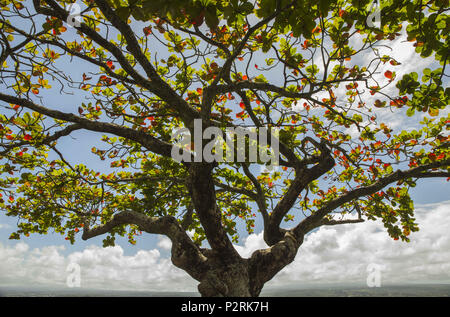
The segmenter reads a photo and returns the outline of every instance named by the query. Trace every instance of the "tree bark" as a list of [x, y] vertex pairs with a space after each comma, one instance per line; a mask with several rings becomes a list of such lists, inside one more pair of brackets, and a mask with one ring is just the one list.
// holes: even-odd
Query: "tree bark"
[[250, 280], [248, 265], [248, 261], [244, 259], [238, 259], [232, 262], [228, 261], [224, 262], [222, 256], [219, 255], [208, 258], [210, 268], [198, 285], [198, 290], [203, 297], [243, 297], [258, 296], [251, 293]]
[[206, 255], [208, 259], [205, 263], [209, 270], [203, 275], [198, 286], [199, 293], [205, 297], [258, 297], [266, 282], [270, 280], [280, 271], [294, 260], [299, 247], [303, 241], [303, 236], [299, 237], [294, 236], [291, 232], [286, 232], [284, 239], [269, 248], [255, 251], [249, 259], [238, 258], [228, 259], [212, 250], [207, 250]]

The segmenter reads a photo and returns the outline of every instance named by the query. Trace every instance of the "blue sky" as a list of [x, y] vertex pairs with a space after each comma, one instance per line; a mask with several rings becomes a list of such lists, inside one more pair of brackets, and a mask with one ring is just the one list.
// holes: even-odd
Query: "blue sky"
[[[309, 236], [295, 261], [270, 283], [274, 288], [294, 282], [303, 283], [327, 283], [333, 281], [341, 284], [344, 280], [364, 283], [366, 265], [378, 260], [386, 265], [386, 280], [395, 281], [396, 273], [404, 283], [410, 277], [418, 281], [450, 281], [450, 239], [446, 234], [450, 225], [450, 183], [444, 179], [420, 180], [417, 187], [411, 190], [411, 195], [417, 206], [418, 218], [425, 224], [421, 231], [411, 234], [412, 241], [409, 245], [389, 239], [378, 222], [367, 222], [363, 224], [342, 226], [338, 228], [321, 228]], [[137, 246], [130, 245], [124, 238], [117, 238], [117, 247], [101, 249], [103, 236], [84, 241], [79, 238], [73, 246], [59, 234], [50, 234], [43, 236], [33, 234], [19, 242], [7, 239], [16, 225], [16, 219], [6, 216], [0, 211], [0, 285], [26, 285], [31, 282], [44, 285], [65, 285], [65, 268], [71, 260], [80, 264], [84, 273], [84, 287], [118, 287], [125, 285], [131, 289], [136, 288], [160, 290], [165, 287], [194, 291], [196, 283], [184, 274], [170, 264], [170, 242], [165, 238], [148, 235], [139, 236]], [[92, 146], [99, 146], [101, 134], [93, 134], [89, 132], [78, 131], [58, 142], [58, 148], [73, 163], [82, 162], [92, 168], [103, 171], [109, 169], [105, 162], [90, 153]], [[405, 73], [432, 66], [429, 60], [424, 60], [414, 56], [411, 44], [398, 40], [390, 44], [398, 61], [404, 63], [400, 71]], [[74, 113], [82, 100], [79, 95], [65, 96], [54, 91], [45, 93], [45, 105]], [[262, 226], [259, 220], [253, 235], [241, 239], [239, 250], [243, 255], [250, 255], [251, 251], [265, 246], [261, 234]], [[411, 128], [419, 121], [418, 117], [408, 118], [403, 114], [379, 111], [380, 118], [387, 120], [398, 129]], [[85, 63], [77, 60], [70, 63], [66, 61], [65, 71], [74, 78], [80, 78], [86, 70]], [[161, 47], [157, 43], [153, 49], [163, 55]], [[354, 63], [364, 62], [370, 56], [364, 56]], [[130, 274], [134, 276], [130, 281], [124, 282]], [[135, 29], [140, 30], [143, 25], [137, 25]], [[351, 267], [346, 272], [342, 267]], [[263, 65], [264, 56], [260, 56]], [[402, 267], [401, 263], [410, 266]], [[308, 279], [303, 276], [314, 276]], [[449, 113], [447, 108], [444, 113]]]

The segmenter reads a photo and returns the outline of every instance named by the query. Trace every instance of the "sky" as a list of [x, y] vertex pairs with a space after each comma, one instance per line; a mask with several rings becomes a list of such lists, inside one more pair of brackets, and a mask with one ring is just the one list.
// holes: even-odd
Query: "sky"
[[[437, 203], [419, 205], [416, 209], [416, 215], [420, 225], [420, 231], [412, 233], [410, 243], [395, 241], [389, 238], [380, 222], [370, 221], [359, 224], [323, 227], [307, 236], [294, 261], [266, 284], [265, 289], [270, 290], [324, 286], [329, 285], [354, 285], [365, 286], [372, 271], [370, 267], [378, 267], [380, 276], [380, 286], [396, 284], [427, 283], [450, 283], [450, 237], [449, 233], [450, 213], [450, 200]], [[67, 287], [67, 281], [72, 271], [67, 271], [69, 263], [77, 263], [80, 267], [80, 284], [82, 288], [146, 291], [180, 291], [195, 292], [197, 283], [183, 271], [173, 266], [168, 256], [163, 254], [169, 250], [172, 243], [166, 238], [158, 238], [156, 247], [152, 249], [138, 249], [126, 256], [123, 246], [103, 248], [99, 245], [91, 244], [82, 250], [74, 252], [70, 246], [62, 244], [32, 247], [25, 241], [7, 245], [0, 241], [0, 286]], [[255, 250], [266, 247], [261, 232], [248, 236], [243, 244], [235, 247], [242, 256], [247, 257]]]
[[[353, 283], [365, 286], [369, 274], [368, 267], [375, 265], [380, 271], [382, 284], [426, 283], [450, 283], [450, 184], [443, 179], [422, 180], [410, 193], [416, 204], [416, 216], [421, 231], [411, 233], [411, 243], [391, 240], [379, 221], [367, 221], [363, 223], [320, 228], [307, 236], [294, 262], [285, 268], [265, 286], [269, 289]], [[183, 271], [173, 266], [170, 260], [170, 241], [166, 238], [148, 235], [140, 237], [136, 246], [130, 245], [123, 239], [119, 239], [115, 247], [102, 248], [102, 236], [84, 242], [79, 239], [73, 247], [59, 234], [49, 234], [45, 236], [32, 235], [28, 238], [20, 241], [12, 241], [7, 238], [15, 228], [16, 219], [6, 216], [0, 211], [0, 287], [13, 286], [67, 287], [68, 266], [71, 262], [80, 265], [81, 287], [88, 288], [157, 291], [196, 291], [197, 283]], [[395, 57], [402, 65], [396, 68], [398, 79], [406, 73], [432, 66], [429, 59], [423, 59], [413, 53], [412, 44], [397, 40], [389, 43]], [[80, 153], [89, 153], [92, 144], [89, 133], [78, 132], [58, 144], [71, 159], [88, 162], [91, 167], [102, 167], [100, 160], [85, 157]], [[267, 247], [262, 238], [261, 225], [258, 221], [255, 233], [243, 238], [240, 244], [235, 247], [242, 256], [249, 257], [254, 250]], [[411, 118], [384, 110], [377, 110], [381, 118], [399, 129], [411, 129], [418, 117]], [[364, 63], [372, 58], [367, 55], [353, 63]], [[78, 71], [76, 63], [69, 66], [75, 75]], [[51, 103], [59, 102], [60, 95], [52, 96]], [[380, 72], [380, 78], [386, 69], [382, 68]]]

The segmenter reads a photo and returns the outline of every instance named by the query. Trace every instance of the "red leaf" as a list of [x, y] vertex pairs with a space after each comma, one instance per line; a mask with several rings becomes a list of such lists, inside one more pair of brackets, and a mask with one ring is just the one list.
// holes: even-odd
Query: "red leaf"
[[27, 134], [24, 135], [24, 140], [29, 141], [32, 139], [31, 135]]
[[114, 66], [112, 61], [108, 61], [106, 62], [107, 66], [111, 69], [114, 69], [116, 67]]
[[301, 45], [303, 49], [305, 49], [309, 48], [309, 41], [307, 40], [306, 39], [302, 45]]
[[244, 116], [244, 111], [242, 111], [236, 114], [237, 119], [238, 118], [242, 118], [243, 114]]
[[151, 26], [146, 26], [148, 27], [144, 27], [143, 30], [144, 34], [147, 36], [151, 34], [152, 33], [151, 28]]

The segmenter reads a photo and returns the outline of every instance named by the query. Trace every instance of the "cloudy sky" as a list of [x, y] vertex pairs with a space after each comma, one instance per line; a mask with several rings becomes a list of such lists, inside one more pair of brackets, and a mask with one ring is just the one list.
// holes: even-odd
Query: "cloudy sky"
[[[295, 260], [266, 285], [267, 288], [298, 287], [315, 285], [356, 283], [364, 286], [369, 275], [368, 268], [378, 267], [382, 284], [417, 283], [450, 283], [450, 184], [444, 180], [422, 181], [411, 193], [416, 203], [416, 215], [420, 228], [419, 232], [412, 233], [410, 243], [391, 240], [379, 222], [370, 221], [360, 224], [324, 227], [308, 235]], [[158, 237], [143, 237], [135, 247], [120, 241], [117, 247], [101, 248], [101, 238], [78, 243], [73, 247], [60, 236], [50, 235], [43, 237], [32, 235], [29, 239], [18, 242], [8, 240], [9, 234], [14, 230], [15, 220], [0, 213], [0, 287], [15, 286], [67, 287], [66, 282], [72, 271], [67, 271], [71, 262], [80, 266], [81, 287], [86, 288], [162, 291], [196, 291], [197, 283], [184, 272], [174, 267], [170, 260], [170, 240]], [[429, 61], [414, 54], [411, 44], [398, 40], [389, 43], [395, 57], [402, 65], [396, 68], [398, 79], [406, 73], [432, 66]], [[81, 144], [90, 136], [81, 132], [61, 144], [61, 150], [67, 151], [68, 157], [86, 160], [81, 155], [83, 146], [74, 146], [74, 142]], [[257, 233], [249, 236], [236, 248], [244, 256], [249, 256], [254, 250], [267, 247], [262, 238], [261, 227]], [[410, 118], [379, 109], [380, 116], [392, 125], [404, 129], [411, 128]], [[367, 55], [354, 63], [365, 63], [372, 58]], [[88, 160], [92, 168], [104, 163]], [[91, 144], [85, 145], [86, 153], [90, 153]], [[387, 68], [381, 68], [380, 78]], [[419, 121], [415, 116], [414, 121]]]
[[[421, 231], [412, 234], [410, 243], [395, 241], [388, 237], [382, 225], [378, 222], [369, 221], [364, 223], [330, 227], [323, 227], [308, 235], [295, 260], [266, 285], [267, 289], [294, 287], [316, 286], [332, 284], [356, 284], [364, 286], [373, 266], [379, 268], [382, 285], [412, 283], [450, 283], [450, 237], [449, 233], [450, 215], [450, 200], [439, 203], [419, 205], [416, 210], [417, 219], [421, 225]], [[196, 282], [185, 273], [172, 265], [168, 255], [163, 255], [164, 251], [170, 248], [170, 240], [158, 239], [157, 248], [149, 250], [141, 250], [129, 255], [125, 254], [123, 247], [119, 246], [106, 248], [92, 244], [79, 251], [70, 251], [70, 247], [62, 245], [31, 248], [25, 241], [7, 245], [0, 243], [0, 286], [18, 286], [65, 287], [68, 279], [74, 271], [69, 268], [69, 263], [76, 263], [80, 266], [81, 287], [85, 288], [129, 290], [170, 291], [196, 291]], [[248, 236], [244, 244], [236, 247], [242, 256], [249, 256], [254, 250], [266, 247], [261, 233]]]

